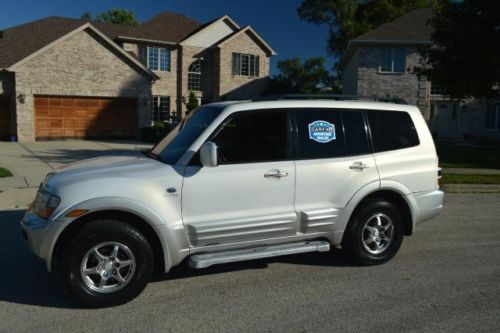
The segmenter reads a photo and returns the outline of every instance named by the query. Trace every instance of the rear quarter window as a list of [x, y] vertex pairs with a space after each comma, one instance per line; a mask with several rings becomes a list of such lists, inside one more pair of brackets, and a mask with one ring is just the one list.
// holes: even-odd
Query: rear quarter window
[[414, 123], [408, 113], [399, 111], [380, 111], [368, 110], [367, 113], [375, 152], [380, 152], [407, 148], [416, 146], [420, 143]]

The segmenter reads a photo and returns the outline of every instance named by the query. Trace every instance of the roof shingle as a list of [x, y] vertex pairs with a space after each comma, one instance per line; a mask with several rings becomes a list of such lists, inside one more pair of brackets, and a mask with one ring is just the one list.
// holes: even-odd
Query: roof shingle
[[[0, 37], [0, 69], [9, 67], [88, 22], [83, 20], [53, 16], [2, 30]], [[111, 39], [116, 40], [118, 36], [155, 40], [176, 43], [180, 42], [194, 31], [203, 26], [200, 23], [184, 15], [174, 13], [166, 12], [156, 16], [149, 20], [135, 27], [116, 24], [93, 22], [90, 23]]]
[[121, 36], [136, 38], [161, 41], [168, 42], [177, 43], [183, 40], [193, 32], [202, 26], [201, 23], [187, 16], [180, 14], [168, 12], [164, 12], [128, 31]]
[[431, 40], [432, 28], [430, 21], [435, 13], [432, 8], [421, 8], [414, 10], [391, 22], [383, 24], [364, 34], [354, 39], [355, 42], [366, 41], [404, 41], [408, 42], [429, 41]]

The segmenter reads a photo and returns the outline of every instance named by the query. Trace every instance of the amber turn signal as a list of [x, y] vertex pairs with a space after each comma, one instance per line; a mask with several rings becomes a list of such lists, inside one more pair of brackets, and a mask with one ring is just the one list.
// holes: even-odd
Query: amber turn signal
[[66, 217], [78, 217], [88, 212], [88, 210], [82, 209], [75, 209], [77, 210], [73, 210], [66, 214]]

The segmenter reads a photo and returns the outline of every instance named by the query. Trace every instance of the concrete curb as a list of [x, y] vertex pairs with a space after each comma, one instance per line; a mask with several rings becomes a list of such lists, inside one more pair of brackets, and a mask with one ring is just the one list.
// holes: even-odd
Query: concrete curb
[[500, 184], [446, 184], [443, 186], [443, 190], [448, 193], [500, 193]]

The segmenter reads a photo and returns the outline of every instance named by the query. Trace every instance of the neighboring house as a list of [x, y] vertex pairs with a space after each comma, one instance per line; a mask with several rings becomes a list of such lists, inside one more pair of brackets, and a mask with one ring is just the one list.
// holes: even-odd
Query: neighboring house
[[203, 25], [184, 15], [165, 12], [135, 27], [112, 24], [96, 23], [60, 17], [49, 17], [0, 31], [0, 137], [17, 136], [19, 141], [32, 141], [49, 138], [76, 138], [80, 137], [103, 138], [136, 138], [141, 127], [150, 126], [154, 121], [176, 122], [184, 115], [186, 101], [191, 90], [202, 103], [227, 99], [248, 99], [260, 96], [268, 77], [270, 57], [276, 53], [251, 27], [241, 27], [227, 15]]
[[366, 96], [387, 96], [401, 98], [410, 104], [417, 105], [426, 119], [433, 134], [439, 138], [459, 140], [464, 139], [479, 139], [483, 138], [500, 139], [500, 107], [498, 103], [483, 103], [473, 100], [469, 100], [465, 102], [453, 102], [444, 97], [445, 93], [439, 86], [433, 85], [423, 77], [418, 77], [415, 73], [415, 68], [422, 66], [425, 62], [418, 52], [420, 48], [432, 46], [431, 36], [432, 30], [430, 23], [434, 13], [432, 9], [416, 9], [390, 23], [383, 24], [351, 41], [340, 63], [343, 73], [343, 94]]

